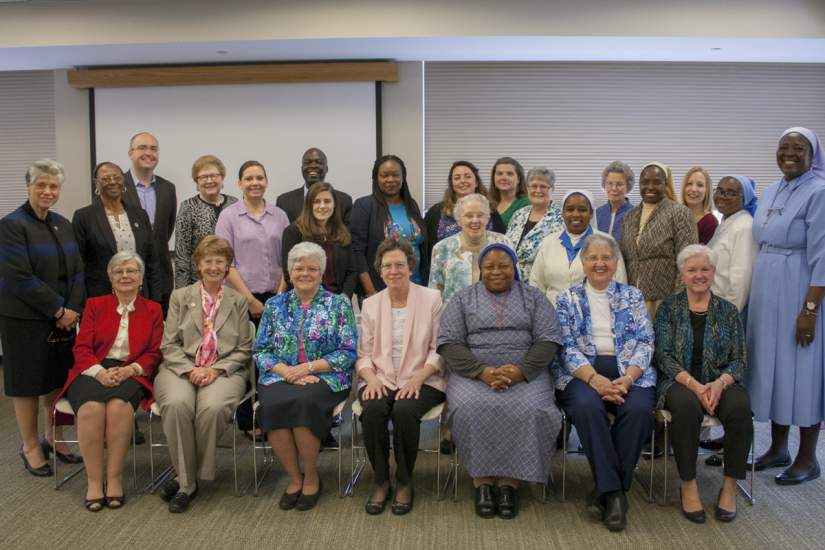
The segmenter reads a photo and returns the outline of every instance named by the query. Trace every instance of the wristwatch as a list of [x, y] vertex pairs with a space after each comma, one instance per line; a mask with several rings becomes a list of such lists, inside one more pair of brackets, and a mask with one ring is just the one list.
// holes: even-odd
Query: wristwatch
[[812, 301], [806, 301], [805, 304], [805, 310], [806, 312], [811, 314], [815, 314], [817, 309], [817, 305]]

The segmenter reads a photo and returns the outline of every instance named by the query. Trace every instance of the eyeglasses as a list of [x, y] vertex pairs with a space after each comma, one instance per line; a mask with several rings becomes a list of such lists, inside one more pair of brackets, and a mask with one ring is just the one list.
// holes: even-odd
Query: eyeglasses
[[113, 174], [115, 175], [110, 175], [102, 177], [98, 177], [97, 180], [102, 183], [120, 183], [124, 181], [124, 176]]
[[404, 262], [398, 262], [396, 263], [385, 263], [387, 264], [381, 263], [380, 267], [382, 271], [390, 271], [394, 270], [398, 271], [402, 271], [409, 268], [408, 264]]
[[209, 174], [204, 174], [198, 175], [196, 179], [198, 183], [204, 183], [210, 180], [219, 181], [224, 177], [218, 173], [211, 173]]
[[548, 185], [544, 184], [528, 184], [527, 186], [528, 190], [535, 191], [546, 191], [551, 189], [552, 187]]
[[718, 187], [714, 189], [714, 194], [718, 195], [724, 198], [736, 198], [741, 193], [735, 189], [725, 189]]
[[123, 268], [121, 269], [114, 269], [111, 273], [115, 276], [120, 276], [127, 275], [132, 276], [140, 274], [140, 270], [135, 268]]
[[155, 152], [155, 153], [159, 151], [159, 146], [139, 145], [132, 148], [135, 149], [141, 152], [152, 151], [150, 152]]
[[316, 275], [320, 273], [321, 269], [317, 267], [293, 267], [292, 272], [299, 275], [306, 274]]

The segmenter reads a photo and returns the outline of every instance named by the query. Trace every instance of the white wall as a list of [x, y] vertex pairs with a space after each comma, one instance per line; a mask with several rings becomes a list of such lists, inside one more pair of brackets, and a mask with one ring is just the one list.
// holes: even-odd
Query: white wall
[[813, 0], [513, 0], [506, 2], [498, 0], [418, 0], [364, 0], [347, 2], [339, 0], [233, 0], [89, 0], [1, 4], [0, 14], [0, 48], [59, 45], [120, 44], [362, 37], [494, 36], [620, 36], [825, 37], [825, 1]]

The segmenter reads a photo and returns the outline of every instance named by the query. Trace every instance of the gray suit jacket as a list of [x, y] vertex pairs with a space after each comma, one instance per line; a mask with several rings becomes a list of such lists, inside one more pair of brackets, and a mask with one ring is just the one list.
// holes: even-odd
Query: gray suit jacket
[[[161, 368], [167, 368], [179, 376], [183, 375], [195, 368], [195, 359], [198, 348], [202, 342], [203, 316], [199, 282], [189, 286], [177, 289], [172, 293], [161, 346], [163, 361]], [[249, 319], [247, 303], [241, 294], [226, 285], [215, 323], [218, 341], [218, 359], [212, 367], [224, 371], [228, 377], [236, 373], [246, 377], [253, 344], [254, 332]]]

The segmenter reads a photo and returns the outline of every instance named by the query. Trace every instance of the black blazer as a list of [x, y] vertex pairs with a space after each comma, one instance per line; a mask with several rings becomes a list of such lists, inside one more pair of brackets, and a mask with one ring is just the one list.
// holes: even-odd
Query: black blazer
[[[77, 210], [74, 214], [72, 222], [78, 247], [85, 266], [85, 279], [86, 293], [88, 297], [104, 295], [113, 292], [107, 270], [108, 262], [117, 251], [114, 234], [108, 221], [103, 204], [96, 198], [92, 204]], [[134, 236], [136, 252], [145, 262], [145, 272], [142, 292], [145, 297], [160, 302], [162, 295], [162, 288], [159, 259], [148, 215], [144, 210], [129, 203], [123, 203]]]
[[[359, 273], [368, 272], [375, 290], [381, 291], [386, 286], [373, 266], [378, 246], [385, 239], [384, 228], [379, 219], [379, 207], [372, 194], [356, 200], [353, 207], [350, 229], [352, 236], [352, 247]], [[428, 242], [427, 229], [425, 225], [420, 228], [423, 234], [423, 241], [420, 246], [420, 272], [423, 286], [427, 285], [430, 267], [429, 258], [426, 253]], [[419, 213], [417, 203], [413, 201], [414, 210]], [[418, 223], [423, 225], [423, 221]]]
[[[358, 283], [358, 271], [351, 245], [341, 246], [336, 244], [333, 248], [333, 273], [339, 289], [339, 293], [351, 298]], [[287, 268], [289, 251], [297, 244], [304, 241], [303, 237], [295, 224], [291, 224], [284, 231], [282, 238], [282, 260], [283, 272], [288, 288], [292, 289]]]
[[[301, 212], [304, 204], [304, 186], [279, 195], [276, 200], [276, 205], [285, 211], [290, 222], [293, 223]], [[343, 223], [348, 226], [350, 222], [351, 213], [353, 202], [351, 196], [344, 192], [336, 189], [334, 192], [336, 204], [342, 216]]]
[[[425, 253], [427, 258], [428, 265], [429, 265], [433, 248], [438, 241], [437, 231], [442, 211], [443, 202], [439, 202], [432, 206], [427, 212], [424, 218], [427, 231], [428, 240], [427, 241], [428, 245]], [[507, 233], [507, 227], [500, 215], [495, 209], [492, 209], [488, 229], [489, 230], [503, 234]]]
[[[44, 221], [38, 220], [28, 202], [0, 220], [0, 315], [13, 318], [32, 320], [50, 320], [63, 306], [82, 314], [85, 298], [83, 264], [70, 222], [59, 214], [49, 211]], [[60, 281], [60, 256], [66, 259], [66, 281]], [[56, 251], [55, 238], [63, 254]]]
[[[177, 211], [177, 200], [175, 184], [156, 175], [156, 191], [157, 201], [155, 220], [152, 226], [155, 248], [158, 254], [158, 260], [160, 268], [160, 296], [166, 300], [174, 288], [174, 281], [172, 259], [169, 248], [169, 241], [174, 231]], [[126, 191], [123, 196], [123, 202], [140, 208], [141, 206], [130, 170], [125, 172], [125, 179], [124, 183]]]

